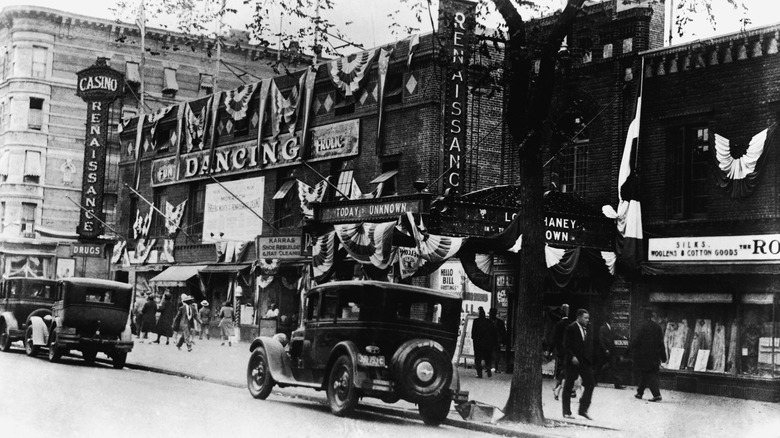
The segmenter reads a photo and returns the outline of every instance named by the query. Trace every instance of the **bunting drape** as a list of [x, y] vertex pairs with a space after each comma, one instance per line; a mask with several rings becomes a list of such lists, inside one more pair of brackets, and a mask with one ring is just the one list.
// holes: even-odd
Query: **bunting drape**
[[233, 120], [240, 120], [246, 117], [251, 98], [257, 86], [256, 82], [255, 83], [245, 84], [234, 90], [229, 91], [225, 93], [224, 102], [226, 112], [231, 116]]
[[342, 246], [352, 258], [361, 263], [369, 263], [380, 269], [386, 269], [393, 262], [392, 237], [396, 222], [385, 222], [383, 223], [364, 223], [335, 225], [334, 228]]
[[377, 48], [350, 55], [346, 57], [333, 60], [328, 63], [330, 77], [335, 86], [344, 93], [345, 96], [352, 96], [358, 92], [361, 88], [361, 84], [366, 74], [370, 69], [371, 64], [378, 50]]
[[716, 133], [715, 138], [715, 153], [718, 164], [717, 178], [719, 186], [729, 193], [732, 198], [743, 198], [752, 194], [757, 184], [768, 155], [768, 151], [773, 141], [776, 123], [752, 137], [744, 154], [738, 157], [734, 157], [730, 140]]
[[271, 125], [272, 135], [276, 138], [281, 132], [284, 124], [289, 134], [294, 134], [297, 120], [300, 110], [301, 97], [305, 86], [306, 73], [302, 73], [298, 78], [298, 84], [293, 87], [286, 98], [282, 94], [276, 84], [275, 80], [271, 80], [270, 90], [271, 96]]

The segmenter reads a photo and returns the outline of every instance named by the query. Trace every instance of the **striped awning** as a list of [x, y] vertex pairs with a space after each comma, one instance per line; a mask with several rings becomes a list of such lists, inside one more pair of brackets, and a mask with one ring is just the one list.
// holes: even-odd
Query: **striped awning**
[[41, 176], [41, 153], [38, 151], [26, 151], [25, 159], [24, 176]]
[[186, 286], [187, 281], [197, 275], [200, 270], [206, 267], [205, 265], [195, 265], [183, 266], [170, 266], [158, 275], [149, 280], [152, 283], [158, 286], [167, 287], [182, 287]]

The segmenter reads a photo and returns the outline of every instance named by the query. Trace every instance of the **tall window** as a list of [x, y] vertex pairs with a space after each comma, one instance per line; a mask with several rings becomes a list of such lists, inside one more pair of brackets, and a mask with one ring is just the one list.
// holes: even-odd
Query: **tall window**
[[21, 231], [23, 233], [30, 233], [34, 232], [35, 220], [35, 214], [37, 205], [32, 203], [22, 203]]
[[35, 78], [45, 78], [47, 71], [47, 64], [48, 52], [46, 47], [37, 46], [33, 46], [32, 69], [31, 76]]
[[300, 211], [300, 204], [298, 196], [298, 192], [295, 178], [288, 172], [278, 172], [277, 185], [279, 188], [273, 198], [275, 202], [275, 210], [276, 214], [275, 221], [277, 228], [289, 228], [296, 225], [296, 221], [300, 215], [296, 214], [296, 210]]
[[129, 227], [127, 233], [128, 236], [133, 239], [137, 238], [134, 231], [134, 226], [136, 218], [137, 212], [137, 203], [138, 201], [135, 195], [131, 195], [129, 199], [129, 210], [126, 212], [129, 218], [128, 223]]
[[203, 231], [203, 224], [205, 205], [205, 184], [194, 183], [190, 188], [190, 195], [187, 207], [189, 211], [189, 222], [188, 233], [195, 237], [200, 236]]
[[44, 99], [31, 97], [29, 102], [28, 123], [28, 128], [35, 130], [41, 130], [42, 126], [43, 118], [43, 107]]
[[710, 148], [709, 129], [705, 126], [685, 126], [672, 129], [669, 136], [671, 151], [671, 210], [672, 217], [685, 218], [700, 216], [706, 213], [708, 200], [707, 193], [707, 167], [711, 152]]
[[587, 178], [588, 156], [589, 133], [588, 129], [584, 125], [581, 117], [575, 117], [571, 129], [577, 136], [569, 143], [565, 144], [560, 152], [558, 169], [560, 188], [561, 192], [568, 193], [576, 193], [581, 196], [586, 195], [587, 185]]
[[[157, 211], [152, 211], [153, 219], [152, 236], [163, 236], [167, 234], [165, 223], [165, 218]], [[154, 204], [156, 209], [164, 213], [166, 210], [167, 194], [162, 190], [155, 191], [154, 198]]]

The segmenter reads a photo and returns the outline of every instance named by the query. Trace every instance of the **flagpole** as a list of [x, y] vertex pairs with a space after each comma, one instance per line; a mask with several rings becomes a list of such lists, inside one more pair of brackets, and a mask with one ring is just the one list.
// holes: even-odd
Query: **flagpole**
[[125, 183], [124, 185], [129, 189], [137, 196], [149, 205], [151, 209], [152, 209], [162, 216], [165, 220], [167, 224], [173, 225], [187, 237], [190, 241], [195, 242], [195, 239], [185, 231], [178, 225], [176, 224], [170, 219], [151, 202], [144, 197], [137, 191]]
[[92, 215], [92, 217], [102, 224], [104, 226], [119, 236], [126, 240], [128, 239], [122, 234], [103, 221], [95, 214], [68, 196], [65, 197], [77, 206], [82, 210]]
[[[639, 75], [640, 75], [639, 92], [639, 97], [637, 100], [637, 104], [638, 106], [642, 104], [641, 98], [643, 94], [644, 76], [645, 58], [643, 55], [641, 58], [640, 70]], [[639, 142], [640, 138], [639, 131], [637, 131], [636, 147], [634, 160], [634, 172], [636, 173], [638, 162], [638, 154]], [[637, 108], [635, 113], [640, 111], [640, 108]], [[641, 121], [638, 121], [639, 124]]]
[[136, 20], [136, 24], [138, 25], [141, 35], [141, 53], [140, 76], [140, 112], [143, 113], [145, 106], [145, 20], [145, 11], [144, 0], [141, 0], [138, 14]]

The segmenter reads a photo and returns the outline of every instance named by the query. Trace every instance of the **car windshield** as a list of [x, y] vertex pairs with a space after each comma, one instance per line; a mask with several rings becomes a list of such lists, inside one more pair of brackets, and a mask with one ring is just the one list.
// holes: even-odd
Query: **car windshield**
[[45, 299], [49, 300], [54, 298], [52, 285], [48, 284], [37, 283], [24, 281], [23, 282], [15, 281], [10, 286], [9, 296], [17, 298], [28, 298]]

